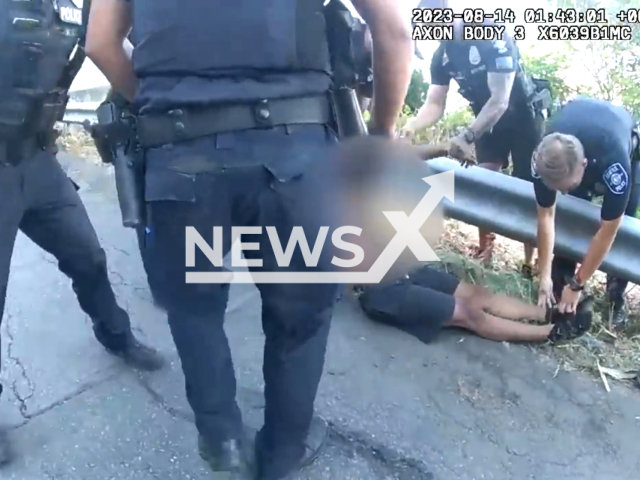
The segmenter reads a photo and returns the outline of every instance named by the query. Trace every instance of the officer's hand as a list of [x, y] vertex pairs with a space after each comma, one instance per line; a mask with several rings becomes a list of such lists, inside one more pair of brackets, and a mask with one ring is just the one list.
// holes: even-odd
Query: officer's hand
[[564, 313], [571, 313], [575, 312], [581, 297], [581, 292], [572, 290], [568, 285], [563, 288], [562, 295], [561, 299], [558, 305], [559, 312]]
[[547, 278], [541, 278], [540, 281], [538, 291], [538, 307], [552, 307], [554, 303], [553, 288], [553, 280], [549, 277]]
[[412, 143], [415, 143], [416, 132], [415, 131], [411, 124], [411, 122], [408, 122], [405, 126], [400, 129], [399, 130], [396, 135], [396, 138], [399, 138], [404, 139]]
[[449, 156], [459, 161], [465, 168], [477, 164], [474, 153], [473, 146], [466, 141], [461, 135], [449, 139]]

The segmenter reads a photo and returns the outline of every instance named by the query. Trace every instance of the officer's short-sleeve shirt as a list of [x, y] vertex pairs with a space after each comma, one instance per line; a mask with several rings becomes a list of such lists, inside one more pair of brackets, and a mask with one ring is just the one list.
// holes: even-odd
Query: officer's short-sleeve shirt
[[[495, 73], [502, 73], [507, 74], [517, 72], [519, 56], [517, 48], [512, 38], [508, 36], [503, 40], [465, 41], [448, 41], [442, 42], [432, 56], [430, 68], [431, 78], [431, 84], [448, 86], [452, 78], [459, 84], [461, 95], [471, 102], [472, 109], [477, 114], [490, 98], [491, 94], [488, 84], [488, 74]], [[510, 97], [510, 111], [527, 109], [526, 93], [515, 84]]]
[[430, 67], [430, 74], [431, 78], [429, 82], [433, 85], [444, 86], [449, 86], [452, 78], [452, 75], [448, 64], [449, 60], [445, 50], [445, 44], [441, 43], [432, 57]]
[[[630, 196], [633, 181], [631, 165], [631, 132], [634, 121], [630, 114], [623, 109], [604, 101], [585, 98], [571, 101], [549, 121], [546, 133], [562, 133], [575, 136], [582, 143], [588, 163], [585, 172], [582, 183], [572, 194], [581, 196], [588, 192], [593, 195], [604, 197], [600, 217], [605, 221], [614, 220], [624, 215]], [[532, 174], [536, 199], [539, 206], [546, 208], [553, 206], [556, 200], [556, 191], [549, 189], [537, 173], [532, 162]]]

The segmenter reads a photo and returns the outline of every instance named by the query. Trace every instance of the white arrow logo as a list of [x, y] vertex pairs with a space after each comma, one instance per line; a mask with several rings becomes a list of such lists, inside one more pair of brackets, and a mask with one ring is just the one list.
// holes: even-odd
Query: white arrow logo
[[186, 283], [325, 283], [348, 284], [366, 284], [379, 283], [392, 267], [407, 246], [420, 262], [439, 261], [438, 257], [426, 240], [419, 231], [444, 197], [454, 202], [454, 170], [451, 170], [421, 179], [431, 187], [408, 217], [403, 211], [388, 211], [383, 213], [395, 229], [397, 233], [367, 272], [259, 272], [241, 271], [231, 272], [227, 271], [217, 272], [186, 272]]

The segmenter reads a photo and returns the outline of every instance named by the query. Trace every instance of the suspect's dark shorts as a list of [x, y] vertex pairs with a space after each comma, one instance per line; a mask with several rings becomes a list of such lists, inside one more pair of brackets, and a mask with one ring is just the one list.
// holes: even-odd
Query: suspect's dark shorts
[[366, 286], [359, 298], [361, 306], [368, 317], [375, 321], [396, 327], [426, 342], [433, 340], [446, 322], [450, 321], [453, 317], [455, 306], [455, 299], [453, 295], [460, 282], [455, 276], [434, 269], [430, 267], [422, 267], [407, 278], [391, 284]]

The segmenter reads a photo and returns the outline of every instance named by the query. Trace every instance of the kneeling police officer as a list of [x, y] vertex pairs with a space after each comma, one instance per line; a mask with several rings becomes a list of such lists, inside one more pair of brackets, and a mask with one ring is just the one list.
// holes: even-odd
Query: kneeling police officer
[[[549, 303], [557, 299], [561, 311], [574, 311], [585, 284], [598, 269], [613, 243], [624, 215], [634, 216], [640, 201], [636, 123], [632, 116], [623, 108], [602, 100], [579, 98], [568, 103], [548, 122], [547, 133], [536, 150], [532, 162], [532, 173], [538, 209], [538, 239], [540, 278], [539, 304]], [[553, 254], [555, 228], [554, 221], [556, 191], [587, 200], [597, 197], [603, 198], [601, 210], [601, 225], [577, 271], [576, 262]], [[623, 326], [627, 320], [624, 304], [624, 294], [629, 281], [607, 276], [607, 286], [611, 309], [611, 322], [617, 327]]]
[[[274, 227], [281, 242], [290, 237], [293, 226], [307, 225], [306, 238], [317, 238], [317, 222], [310, 213], [318, 180], [313, 173], [332, 154], [336, 141], [331, 101], [332, 78], [323, 0], [215, 2], [204, 0], [111, 0], [92, 0], [87, 43], [88, 55], [117, 90], [133, 101], [138, 111], [137, 132], [145, 154], [145, 193], [154, 254], [155, 293], [163, 302], [186, 380], [187, 397], [194, 412], [199, 435], [200, 454], [216, 472], [247, 473], [254, 451], [259, 479], [281, 479], [315, 459], [327, 435], [327, 423], [314, 415], [314, 402], [322, 371], [333, 306], [337, 295], [337, 285], [257, 283], [262, 299], [262, 323], [265, 336], [264, 363], [265, 422], [252, 445], [243, 433], [242, 416], [236, 401], [236, 381], [229, 346], [223, 327], [229, 284], [185, 284], [185, 228], [192, 227], [209, 239], [214, 226], [223, 226], [224, 255], [231, 249], [231, 226]], [[352, 2], [371, 29], [375, 69], [374, 104], [369, 132], [392, 137], [411, 76], [411, 34], [398, 6], [388, 0], [361, 0]], [[271, 272], [280, 269], [266, 233], [255, 234], [260, 249], [244, 251], [253, 272]], [[133, 64], [123, 49], [123, 41], [134, 23], [135, 29]], [[222, 271], [202, 255], [196, 254], [195, 266], [198, 271]], [[289, 263], [289, 270], [307, 269], [298, 249]], [[317, 270], [329, 269], [321, 257]]]
[[[84, 59], [84, 53], [78, 45], [82, 35], [81, 11], [69, 1], [45, 1], [39, 2], [9, 2], [11, 8], [4, 3], [0, 13], [0, 22], [12, 28], [0, 30], [0, 184], [0, 316], [3, 312], [13, 246], [18, 230], [57, 259], [60, 271], [70, 278], [81, 308], [92, 319], [95, 336], [109, 352], [122, 358], [133, 367], [148, 370], [161, 368], [162, 358], [157, 352], [141, 344], [133, 335], [128, 314], [118, 305], [108, 277], [106, 257], [73, 182], [65, 173], [56, 159], [54, 123], [62, 119], [68, 98], [68, 90]], [[10, 459], [6, 435], [0, 431], [0, 465]]]
[[[458, 39], [441, 42], [430, 61], [431, 82], [425, 103], [414, 118], [403, 128], [402, 134], [411, 135], [436, 123], [444, 114], [451, 80], [455, 80], [460, 87], [459, 92], [470, 104], [476, 118], [453, 142], [468, 149], [474, 143], [478, 166], [496, 171], [509, 166], [511, 156], [513, 176], [530, 182], [530, 164], [531, 156], [540, 139], [543, 121], [542, 109], [549, 106], [541, 100], [545, 97], [545, 90], [538, 88], [525, 72], [521, 62], [518, 49], [512, 37], [505, 33], [505, 39], [494, 41], [475, 41]], [[490, 231], [479, 229], [478, 257], [487, 262], [491, 260], [494, 236]], [[530, 276], [533, 253], [533, 247], [525, 246], [525, 259], [523, 269]], [[454, 21], [455, 35], [461, 35], [462, 22]]]

